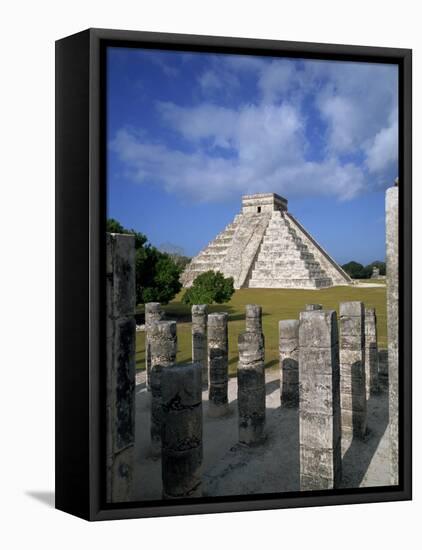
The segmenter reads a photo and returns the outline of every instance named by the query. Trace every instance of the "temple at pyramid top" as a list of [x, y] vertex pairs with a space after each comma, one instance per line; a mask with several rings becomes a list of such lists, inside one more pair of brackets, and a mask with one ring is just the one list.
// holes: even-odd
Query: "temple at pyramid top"
[[242, 213], [253, 213], [270, 212], [278, 210], [281, 211], [287, 210], [287, 200], [275, 193], [258, 193], [260, 194], [242, 195]]
[[209, 270], [220, 271], [226, 277], [233, 276], [235, 288], [302, 288], [315, 289], [339, 285], [351, 284], [351, 279], [294, 217], [287, 209], [287, 200], [274, 193], [260, 193], [242, 196], [242, 211], [188, 264], [181, 278], [184, 287], [190, 287], [198, 275]]

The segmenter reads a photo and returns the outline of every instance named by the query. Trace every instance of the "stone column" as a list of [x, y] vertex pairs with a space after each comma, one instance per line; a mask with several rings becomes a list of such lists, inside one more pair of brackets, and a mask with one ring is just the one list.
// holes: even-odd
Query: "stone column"
[[305, 307], [305, 311], [311, 311], [322, 310], [323, 308], [321, 304], [306, 304]]
[[202, 393], [201, 374], [202, 366], [198, 363], [191, 363], [187, 364], [177, 365], [162, 371], [161, 378], [162, 412], [162, 466], [163, 498], [175, 498], [202, 496], [201, 479], [201, 470], [203, 453], [202, 414]]
[[390, 468], [392, 485], [399, 484], [398, 469], [398, 370], [399, 366], [398, 359], [398, 332], [399, 312], [398, 301], [399, 297], [398, 280], [399, 271], [398, 264], [398, 203], [399, 197], [398, 186], [387, 189], [386, 196], [386, 264], [387, 286], [387, 322], [388, 344], [388, 371], [389, 393], [389, 416], [391, 460]]
[[340, 399], [340, 380], [338, 334], [336, 311], [320, 310], [301, 312], [299, 328], [299, 411], [300, 469], [300, 490], [309, 490], [330, 489], [338, 487], [341, 477], [341, 422]]
[[372, 394], [376, 394], [379, 390], [378, 373], [378, 357], [377, 334], [376, 313], [374, 308], [365, 308], [365, 367], [366, 389], [366, 398], [368, 399]]
[[214, 313], [208, 315], [208, 355], [209, 377], [209, 396], [208, 415], [214, 417], [225, 416], [229, 411], [227, 390], [228, 388], [228, 313]]
[[237, 372], [238, 390], [239, 425], [239, 443], [247, 445], [255, 445], [260, 443], [264, 438], [265, 416], [265, 401], [266, 395], [265, 391], [264, 348], [264, 340], [261, 333], [251, 332], [244, 332], [239, 335], [238, 340], [239, 360]]
[[192, 363], [200, 363], [202, 371], [202, 388], [206, 390], [208, 387], [208, 371], [207, 348], [207, 305], [193, 305], [191, 310], [192, 314]]
[[161, 449], [161, 427], [162, 417], [161, 394], [161, 376], [164, 369], [174, 366], [176, 360], [177, 344], [177, 330], [175, 321], [159, 321], [152, 324], [150, 328], [149, 338], [151, 353], [151, 366], [150, 379], [152, 399], [151, 402], [151, 441], [153, 454], [158, 454]]
[[279, 323], [279, 346], [280, 368], [280, 398], [282, 407], [297, 407], [299, 403], [299, 368], [298, 364], [299, 360], [299, 320], [281, 320]]
[[340, 303], [340, 334], [341, 338], [340, 357], [340, 378], [342, 422], [342, 432], [344, 436], [362, 438], [366, 435], [367, 412], [365, 364], [365, 320], [363, 303], [358, 301]]
[[380, 391], [388, 391], [389, 387], [388, 382], [388, 349], [380, 349], [378, 352], [378, 382]]
[[145, 346], [146, 380], [146, 387], [149, 392], [151, 390], [150, 383], [151, 357], [151, 353], [149, 341], [149, 333], [151, 325], [155, 322], [160, 321], [164, 319], [164, 313], [161, 307], [161, 303], [156, 302], [145, 303]]
[[258, 334], [262, 334], [262, 310], [261, 306], [253, 304], [247, 304], [246, 307], [246, 313], [245, 317], [246, 325], [246, 332], [253, 332]]
[[123, 502], [131, 500], [133, 479], [134, 449], [135, 391], [135, 367], [136, 333], [135, 308], [136, 297], [135, 288], [135, 243], [133, 235], [113, 234], [107, 233], [106, 239], [107, 303], [107, 325], [106, 329], [107, 343], [106, 369], [107, 373], [106, 387], [107, 445], [107, 464], [106, 497], [108, 502]]

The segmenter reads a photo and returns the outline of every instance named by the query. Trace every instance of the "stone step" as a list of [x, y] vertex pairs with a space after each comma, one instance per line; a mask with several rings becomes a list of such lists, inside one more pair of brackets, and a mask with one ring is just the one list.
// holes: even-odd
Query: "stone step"
[[281, 243], [277, 241], [264, 241], [261, 246], [261, 250], [265, 250], [269, 252], [285, 251], [287, 252], [291, 251], [308, 252], [308, 248], [305, 245], [292, 242], [289, 243], [285, 241]]
[[331, 279], [320, 279], [296, 278], [274, 278], [270, 279], [264, 278], [260, 279], [252, 278], [249, 282], [249, 288], [311, 288], [313, 289], [331, 286]]
[[232, 240], [232, 236], [221, 235], [223, 236], [219, 236], [212, 242], [216, 243], [219, 243], [229, 245]]
[[320, 272], [309, 273], [308, 271], [297, 270], [290, 272], [286, 270], [275, 272], [268, 271], [262, 270], [253, 270], [251, 280], [259, 280], [266, 279], [270, 280], [274, 279], [276, 280], [282, 278], [303, 279], [316, 280], [316, 279], [320, 280], [327, 278]]
[[298, 234], [292, 231], [285, 228], [272, 228], [268, 227], [265, 234], [266, 237], [271, 236], [277, 236], [283, 239], [294, 237], [299, 238]]
[[284, 253], [293, 254], [299, 254], [305, 252], [307, 252], [307, 248], [303, 248], [299, 245], [298, 247], [296, 244], [292, 243], [289, 245], [277, 246], [273, 243], [269, 244], [263, 242], [261, 246], [261, 253], [275, 255], [279, 254], [280, 255]]
[[221, 242], [216, 242], [214, 241], [212, 245], [210, 245], [209, 249], [214, 249], [220, 251], [227, 250], [229, 246], [229, 243]]
[[226, 253], [228, 247], [220, 248], [221, 247], [216, 247], [212, 245], [212, 246], [207, 247], [204, 251], [199, 254], [198, 257], [211, 256], [217, 255], [218, 256], [224, 256]]
[[302, 260], [282, 259], [275, 261], [270, 262], [258, 259], [254, 266], [254, 269], [264, 269], [276, 273], [281, 270], [299, 270], [305, 272], [313, 273], [315, 272], [320, 273], [324, 272], [319, 263], [315, 262], [308, 264], [306, 260]]
[[208, 258], [204, 260], [200, 258], [198, 258], [193, 262], [192, 261], [191, 265], [197, 266], [202, 269], [204, 265], [221, 265], [221, 261], [217, 259], [214, 259]]

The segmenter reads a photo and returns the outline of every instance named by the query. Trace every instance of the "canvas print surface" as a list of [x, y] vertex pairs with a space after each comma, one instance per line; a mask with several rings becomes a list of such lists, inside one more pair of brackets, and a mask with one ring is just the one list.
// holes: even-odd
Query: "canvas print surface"
[[398, 485], [398, 65], [113, 47], [106, 48], [107, 169], [107, 232], [106, 467], [106, 498], [109, 503], [296, 493]]

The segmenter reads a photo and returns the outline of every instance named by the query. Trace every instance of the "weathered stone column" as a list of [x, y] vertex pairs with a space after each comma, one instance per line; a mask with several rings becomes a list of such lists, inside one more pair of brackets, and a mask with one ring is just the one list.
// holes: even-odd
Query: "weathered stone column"
[[136, 348], [135, 293], [135, 244], [133, 235], [113, 234], [107, 233], [106, 240], [107, 302], [107, 346], [106, 367], [107, 371], [106, 390], [107, 434], [107, 464], [106, 497], [108, 502], [124, 502], [131, 499], [133, 479], [134, 449], [135, 391], [135, 352]]
[[340, 374], [341, 408], [342, 414], [341, 418], [343, 435], [363, 438], [366, 433], [367, 413], [366, 390], [365, 361], [365, 325], [364, 306], [362, 302], [340, 302], [340, 335], [341, 339], [340, 354]]
[[300, 467], [300, 490], [330, 489], [338, 487], [341, 478], [341, 422], [340, 399], [340, 380], [338, 334], [336, 311], [320, 310], [301, 312], [299, 330], [299, 413]]
[[229, 412], [227, 389], [228, 390], [228, 313], [214, 313], [208, 315], [208, 355], [209, 377], [209, 397], [208, 412], [209, 416], [216, 417], [223, 416]]
[[208, 389], [208, 371], [207, 348], [207, 305], [192, 305], [192, 363], [200, 363], [202, 371], [202, 389]]
[[371, 395], [379, 392], [378, 369], [378, 357], [377, 334], [376, 312], [374, 308], [365, 308], [365, 367], [366, 389], [366, 398], [369, 399]]
[[255, 445], [260, 443], [264, 438], [265, 416], [265, 401], [266, 395], [265, 391], [264, 348], [264, 339], [261, 333], [251, 332], [244, 332], [239, 335], [238, 340], [239, 360], [237, 372], [238, 392], [239, 422], [239, 443], [247, 445]]
[[150, 302], [145, 304], [145, 352], [146, 374], [146, 387], [149, 392], [151, 388], [150, 385], [151, 355], [149, 340], [149, 333], [151, 325], [155, 322], [160, 321], [164, 319], [164, 313], [162, 309], [161, 304], [157, 302]]
[[299, 368], [298, 364], [299, 360], [299, 320], [281, 320], [279, 323], [279, 346], [280, 368], [280, 398], [282, 407], [297, 407], [299, 403]]
[[321, 304], [306, 304], [305, 307], [305, 311], [311, 311], [322, 310], [323, 308]]
[[161, 427], [162, 417], [161, 394], [161, 379], [162, 371], [166, 368], [174, 366], [176, 360], [177, 344], [177, 330], [175, 321], [159, 321], [152, 324], [150, 328], [149, 338], [151, 353], [151, 366], [150, 379], [152, 399], [151, 402], [151, 436], [152, 452], [155, 454], [160, 452], [161, 448]]
[[378, 379], [379, 387], [380, 391], [389, 391], [388, 378], [388, 349], [379, 349], [378, 354]]
[[191, 363], [187, 364], [177, 365], [162, 371], [161, 378], [162, 410], [162, 466], [163, 498], [176, 498], [202, 496], [201, 479], [201, 470], [203, 453], [202, 432], [202, 395], [201, 374], [202, 366], [198, 363]]
[[386, 196], [386, 264], [387, 286], [387, 322], [388, 344], [388, 371], [389, 393], [389, 416], [391, 460], [390, 470], [391, 474], [391, 485], [399, 484], [398, 473], [398, 370], [399, 366], [398, 359], [398, 329], [399, 315], [398, 302], [399, 298], [398, 279], [399, 272], [398, 265], [398, 203], [399, 199], [398, 186], [387, 189]]
[[251, 332], [259, 334], [262, 334], [262, 310], [261, 306], [253, 304], [247, 304], [245, 310], [246, 308], [245, 322], [246, 320], [246, 332]]

